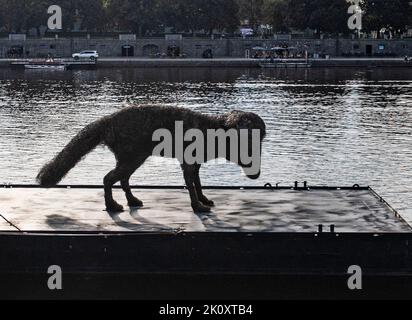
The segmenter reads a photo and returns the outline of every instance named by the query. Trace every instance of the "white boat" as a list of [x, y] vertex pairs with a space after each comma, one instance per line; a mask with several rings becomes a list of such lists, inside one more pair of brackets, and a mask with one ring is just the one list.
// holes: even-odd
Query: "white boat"
[[66, 68], [66, 66], [64, 64], [58, 63], [59, 64], [55, 63], [30, 63], [24, 65], [25, 69], [40, 70], [65, 70]]
[[311, 68], [312, 66], [312, 64], [311, 63], [293, 62], [275, 62], [273, 63], [259, 63], [260, 67], [265, 68]]

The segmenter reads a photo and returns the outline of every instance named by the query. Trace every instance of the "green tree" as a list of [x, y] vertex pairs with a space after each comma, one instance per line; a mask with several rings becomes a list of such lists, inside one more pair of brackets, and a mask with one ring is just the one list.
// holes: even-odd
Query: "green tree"
[[318, 30], [320, 32], [335, 33], [333, 34], [342, 33], [346, 33], [349, 31], [347, 26], [348, 16], [347, 12], [348, 8], [348, 4], [346, 0], [316, 0], [316, 6], [311, 8], [312, 10], [309, 16], [308, 27], [312, 29]]
[[264, 20], [265, 12], [264, 14], [265, 2], [268, 0], [237, 0], [239, 8], [239, 18], [243, 21], [247, 20], [250, 27], [254, 28], [255, 30], [261, 25]]
[[383, 28], [390, 29], [395, 33], [403, 33], [408, 27], [412, 26], [412, 5], [410, 4], [410, 0], [365, 0], [363, 5], [362, 5], [364, 13], [364, 29], [367, 31], [378, 31]]
[[285, 32], [289, 31], [288, 18], [288, 8], [289, 0], [266, 0], [264, 6], [265, 6], [263, 20], [264, 24], [270, 24], [273, 28], [274, 32]]
[[[319, 32], [338, 33], [349, 33], [347, 26], [349, 0], [86, 0], [0, 0], [0, 30], [7, 32], [25, 32], [32, 28], [38, 28], [47, 24], [48, 15], [47, 8], [51, 5], [56, 4], [61, 6], [63, 11], [63, 28], [71, 31], [76, 22], [81, 29], [93, 31], [118, 30], [131, 31], [141, 35], [154, 31], [163, 31], [165, 26], [173, 27], [177, 31], [194, 32], [198, 30], [204, 30], [210, 33], [215, 29], [220, 30], [234, 31], [242, 21], [248, 20], [250, 26], [256, 30], [262, 24], [271, 24], [275, 31], [287, 31], [291, 29], [303, 30], [307, 28], [315, 29]], [[362, 8], [364, 12], [363, 25], [365, 31], [378, 31], [384, 28], [389, 29], [394, 33], [401, 33], [412, 26], [412, 7], [409, 0], [362, 0]]]
[[54, 3], [50, 0], [13, 0], [15, 1], [0, 0], [0, 13], [1, 29], [7, 32], [15, 32], [19, 33], [28, 31], [31, 28], [38, 28], [42, 25], [46, 27], [48, 18], [47, 11], [48, 7]]
[[309, 28], [322, 32], [337, 33], [348, 32], [347, 23], [348, 16], [347, 11], [349, 6], [346, 0], [289, 0], [288, 5], [286, 23], [289, 27], [302, 30]]
[[238, 6], [235, 0], [199, 0], [200, 16], [200, 23], [203, 29], [207, 30], [211, 34], [214, 29], [221, 31], [226, 29], [229, 31], [233, 31], [237, 28], [239, 23], [238, 12]]
[[108, 19], [110, 19], [112, 25], [116, 26], [119, 29], [133, 31], [141, 36], [145, 35], [149, 31], [156, 30], [161, 23], [159, 20], [160, 14], [160, 2], [156, 0], [110, 0], [107, 4]]

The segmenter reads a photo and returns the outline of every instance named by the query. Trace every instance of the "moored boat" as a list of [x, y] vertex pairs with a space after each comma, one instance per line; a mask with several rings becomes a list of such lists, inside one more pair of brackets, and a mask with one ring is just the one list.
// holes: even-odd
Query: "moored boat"
[[49, 65], [43, 64], [45, 65], [37, 64], [27, 64], [23, 66], [27, 69], [44, 70], [65, 70], [65, 65]]
[[260, 63], [259, 66], [263, 68], [311, 68], [312, 66], [312, 64], [308, 62], [294, 62], [289, 61], [285, 62], [272, 62]]

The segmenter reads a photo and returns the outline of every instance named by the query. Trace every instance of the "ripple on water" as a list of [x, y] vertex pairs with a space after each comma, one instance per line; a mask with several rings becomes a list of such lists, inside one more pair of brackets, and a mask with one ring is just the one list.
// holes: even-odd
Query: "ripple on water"
[[[181, 106], [208, 113], [220, 113], [235, 109], [256, 112], [267, 122], [268, 135], [264, 144], [261, 178], [257, 181], [247, 180], [236, 165], [224, 163], [207, 164], [201, 175], [205, 185], [262, 185], [266, 182], [288, 184], [296, 180], [323, 185], [352, 185], [356, 183], [372, 186], [412, 222], [412, 215], [412, 109], [411, 103], [412, 71], [391, 69], [370, 71], [330, 70], [298, 70], [202, 69], [174, 70], [121, 69], [56, 73], [33, 73], [0, 70], [0, 182], [33, 183], [38, 169], [66, 144], [76, 132], [89, 122], [120, 109], [125, 103], [161, 103]], [[114, 158], [107, 149], [99, 147], [65, 178], [64, 183], [81, 184], [100, 184], [105, 173], [114, 166]], [[133, 176], [133, 184], [183, 184], [179, 166], [174, 160], [151, 159]]]

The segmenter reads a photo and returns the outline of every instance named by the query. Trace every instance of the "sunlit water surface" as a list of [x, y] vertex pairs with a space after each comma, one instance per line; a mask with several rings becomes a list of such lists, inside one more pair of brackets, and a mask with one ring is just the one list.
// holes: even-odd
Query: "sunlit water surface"
[[[350, 70], [336, 69], [283, 70], [232, 69], [112, 69], [92, 71], [48, 72], [0, 70], [0, 183], [32, 183], [40, 167], [54, 155], [85, 125], [101, 116], [110, 114], [128, 104], [159, 103], [179, 106], [210, 114], [223, 113], [234, 109], [257, 112], [267, 122], [268, 134], [264, 142], [261, 179], [254, 181], [248, 180], [235, 165], [221, 162], [207, 164], [202, 171], [203, 185], [262, 185], [267, 182], [292, 185], [293, 181], [307, 181], [313, 185], [352, 185], [356, 183], [373, 187], [411, 222], [412, 214], [412, 70], [392, 69]], [[100, 147], [85, 158], [62, 182], [69, 184], [101, 184], [104, 175], [114, 167], [114, 157], [108, 149]], [[132, 182], [138, 185], [183, 185], [183, 179], [178, 162], [171, 160], [152, 158], [133, 175]]]

